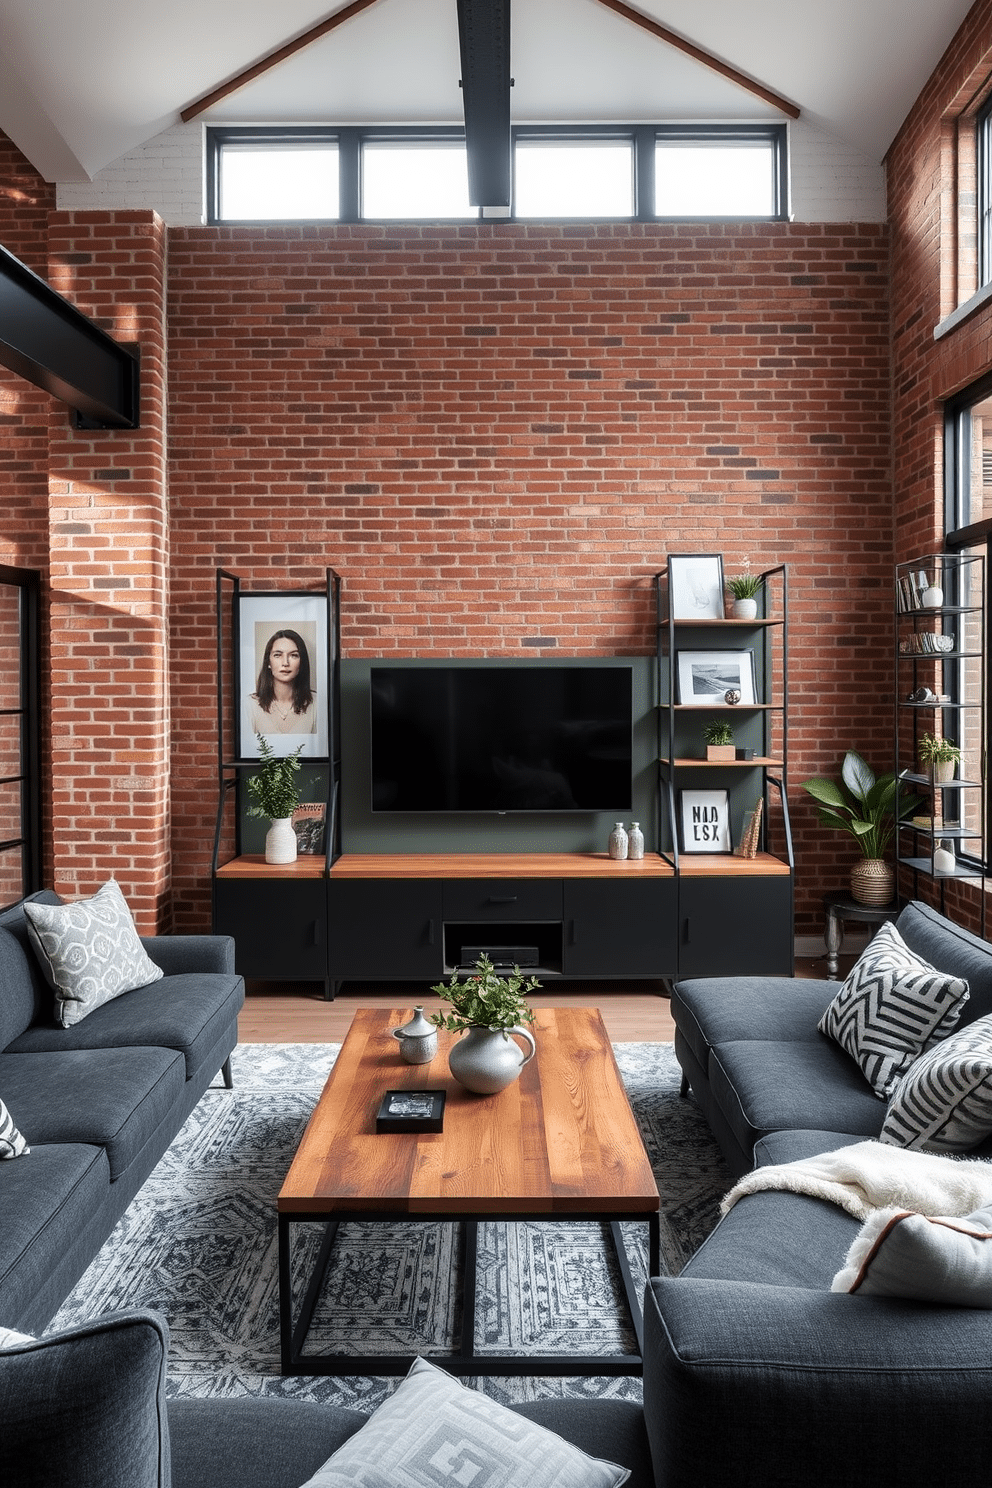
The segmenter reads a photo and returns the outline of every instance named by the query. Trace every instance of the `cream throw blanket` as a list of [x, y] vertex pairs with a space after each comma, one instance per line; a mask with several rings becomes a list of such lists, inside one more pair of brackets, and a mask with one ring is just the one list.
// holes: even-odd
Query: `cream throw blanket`
[[909, 1210], [929, 1216], [965, 1216], [992, 1204], [992, 1162], [951, 1158], [869, 1140], [791, 1163], [758, 1168], [743, 1177], [729, 1192], [720, 1206], [724, 1214], [745, 1195], [768, 1190], [785, 1190], [824, 1199], [841, 1207], [863, 1223], [878, 1209]]

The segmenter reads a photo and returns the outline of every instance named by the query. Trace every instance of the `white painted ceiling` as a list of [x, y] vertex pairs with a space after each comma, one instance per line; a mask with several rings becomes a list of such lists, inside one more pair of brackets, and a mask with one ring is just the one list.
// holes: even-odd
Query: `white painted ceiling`
[[[0, 127], [48, 180], [83, 180], [179, 120], [181, 110], [342, 7], [330, 0], [0, 0]], [[969, 0], [639, 0], [635, 8], [800, 107], [804, 119], [879, 161], [969, 8]], [[593, 0], [513, 0], [511, 22], [512, 113], [515, 122], [748, 120], [780, 117], [771, 106]], [[461, 121], [456, 0], [377, 0], [371, 8], [234, 94], [204, 116], [208, 121], [374, 123]]]

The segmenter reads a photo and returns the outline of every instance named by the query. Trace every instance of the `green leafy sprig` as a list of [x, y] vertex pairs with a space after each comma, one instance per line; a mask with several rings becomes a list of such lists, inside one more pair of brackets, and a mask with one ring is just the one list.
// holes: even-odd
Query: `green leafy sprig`
[[430, 989], [451, 1005], [452, 1013], [437, 1012], [430, 1015], [430, 1022], [451, 1032], [459, 1032], [472, 1027], [481, 1027], [506, 1033], [514, 1027], [534, 1021], [534, 1013], [525, 1000], [526, 993], [539, 989], [541, 984], [534, 976], [524, 977], [517, 965], [509, 976], [500, 976], [489, 957], [484, 955], [477, 960], [475, 973], [466, 978], [454, 973], [448, 982], [436, 984]]
[[267, 738], [258, 733], [259, 752], [262, 763], [257, 774], [248, 777], [246, 784], [251, 803], [247, 809], [247, 816], [254, 818], [267, 818], [274, 821], [289, 817], [300, 802], [296, 775], [300, 768], [299, 756], [303, 748], [303, 743], [289, 756], [277, 756]]
[[[876, 776], [864, 759], [854, 751], [847, 751], [842, 766], [842, 780], [848, 795], [832, 780], [814, 777], [801, 785], [818, 803], [817, 814], [821, 824], [847, 833], [856, 840], [865, 858], [882, 859], [894, 832], [896, 823], [896, 777], [891, 773]], [[903, 793], [899, 799], [899, 820], [909, 816], [923, 803], [919, 795]]]

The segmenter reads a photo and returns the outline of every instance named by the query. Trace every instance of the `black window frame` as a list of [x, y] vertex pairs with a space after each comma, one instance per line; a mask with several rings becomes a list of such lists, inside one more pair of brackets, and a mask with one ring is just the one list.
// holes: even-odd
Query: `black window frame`
[[[513, 125], [511, 137], [514, 148], [519, 140], [543, 139], [567, 142], [624, 140], [631, 142], [634, 177], [633, 214], [619, 217], [516, 217], [515, 202], [507, 215], [487, 216], [479, 208], [464, 216], [438, 219], [429, 217], [379, 219], [361, 215], [361, 174], [363, 145], [385, 141], [434, 142], [447, 139], [465, 142], [463, 126], [208, 126], [206, 161], [206, 218], [208, 225], [223, 226], [331, 225], [370, 222], [413, 222], [536, 221], [745, 222], [786, 220], [788, 215], [788, 133], [786, 124], [722, 125], [549, 125]], [[688, 217], [655, 212], [655, 146], [660, 138], [689, 141], [758, 140], [769, 143], [773, 153], [774, 213], [752, 215], [722, 214]], [[220, 161], [224, 146], [234, 143], [259, 146], [278, 143], [337, 144], [339, 167], [339, 215], [334, 218], [225, 218], [220, 216]]]
[[978, 114], [976, 120], [976, 210], [978, 289], [982, 288], [992, 282], [992, 95]]

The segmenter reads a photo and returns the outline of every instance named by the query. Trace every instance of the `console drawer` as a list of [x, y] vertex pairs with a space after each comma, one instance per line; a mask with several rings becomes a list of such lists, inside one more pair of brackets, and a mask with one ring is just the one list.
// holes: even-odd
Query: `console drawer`
[[495, 878], [486, 880], [448, 880], [444, 882], [442, 899], [444, 920], [498, 921], [503, 922], [552, 920], [559, 921], [562, 916], [562, 884], [560, 879], [527, 879]]

